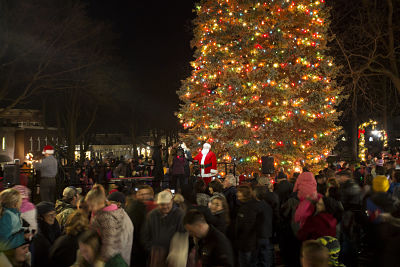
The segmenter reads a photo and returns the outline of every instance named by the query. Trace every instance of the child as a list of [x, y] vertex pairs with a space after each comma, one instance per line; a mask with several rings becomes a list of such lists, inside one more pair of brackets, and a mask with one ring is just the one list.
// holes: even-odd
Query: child
[[301, 250], [301, 257], [300, 255], [301, 265], [304, 267], [328, 267], [329, 265], [329, 253], [328, 249], [319, 242], [315, 240], [308, 240], [303, 243]]

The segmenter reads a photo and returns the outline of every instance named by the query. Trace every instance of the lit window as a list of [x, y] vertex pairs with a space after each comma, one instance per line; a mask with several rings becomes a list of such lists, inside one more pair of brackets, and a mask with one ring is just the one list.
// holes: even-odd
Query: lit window
[[6, 141], [5, 137], [2, 137], [2, 150], [5, 150], [6, 148]]

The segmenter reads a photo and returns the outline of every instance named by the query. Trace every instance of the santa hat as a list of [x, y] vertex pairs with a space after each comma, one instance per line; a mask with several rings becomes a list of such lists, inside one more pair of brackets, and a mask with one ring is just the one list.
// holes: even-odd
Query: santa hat
[[53, 146], [49, 145], [47, 145], [43, 148], [43, 152], [41, 153], [46, 154], [54, 154], [54, 150]]

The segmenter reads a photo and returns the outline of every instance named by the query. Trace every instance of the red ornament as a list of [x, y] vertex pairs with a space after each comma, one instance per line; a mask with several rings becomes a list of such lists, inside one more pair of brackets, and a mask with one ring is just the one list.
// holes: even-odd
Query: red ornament
[[360, 139], [361, 135], [361, 134], [365, 135], [365, 130], [363, 129], [364, 130], [360, 129], [358, 131], [358, 139]]

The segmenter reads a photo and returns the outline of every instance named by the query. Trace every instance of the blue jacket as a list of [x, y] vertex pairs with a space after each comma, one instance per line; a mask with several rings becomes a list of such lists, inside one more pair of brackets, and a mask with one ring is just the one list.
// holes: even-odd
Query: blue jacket
[[4, 251], [15, 248], [21, 246], [24, 242], [24, 231], [22, 227], [22, 221], [20, 216], [20, 212], [16, 209], [12, 208], [4, 208], [3, 214], [0, 218], [0, 250]]

